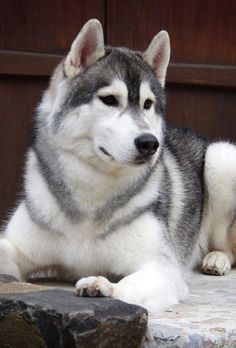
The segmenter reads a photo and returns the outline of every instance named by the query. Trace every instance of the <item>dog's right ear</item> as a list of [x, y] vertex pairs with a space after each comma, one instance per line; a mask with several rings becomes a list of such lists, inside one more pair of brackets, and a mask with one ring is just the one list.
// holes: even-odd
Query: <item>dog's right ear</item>
[[65, 60], [64, 67], [64, 71], [66, 76], [70, 78], [84, 71], [90, 67], [94, 63], [105, 54], [103, 32], [101, 24], [97, 19], [90, 20], [84, 25], [72, 44], [70, 51]]
[[164, 89], [165, 83], [166, 71], [169, 63], [170, 55], [170, 42], [168, 33], [166, 31], [162, 30], [153, 38], [147, 49], [143, 54], [143, 57], [146, 62], [151, 66], [155, 73], [157, 78], [162, 86]]

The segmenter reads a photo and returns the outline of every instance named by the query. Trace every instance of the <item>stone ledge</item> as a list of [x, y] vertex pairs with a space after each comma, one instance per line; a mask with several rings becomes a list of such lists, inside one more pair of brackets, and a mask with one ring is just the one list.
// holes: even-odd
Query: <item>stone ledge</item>
[[[137, 306], [132, 306], [122, 302], [104, 298], [78, 298], [70, 285], [66, 284], [58, 284], [42, 281], [40, 285], [16, 282], [16, 279], [0, 275], [0, 315], [0, 348], [38, 348], [45, 347], [54, 348], [93, 347], [104, 348], [134, 348], [138, 347], [147, 348], [154, 348], [159, 347], [164, 348], [236, 348], [236, 269], [228, 275], [221, 277], [208, 276], [195, 273], [188, 281], [190, 289], [190, 296], [181, 304], [176, 306], [171, 310], [160, 314], [150, 315], [146, 337], [142, 340], [146, 332], [147, 314], [145, 310]], [[9, 294], [7, 287], [12, 287]], [[5, 339], [10, 337], [10, 341]]]
[[0, 348], [71, 348], [75, 347], [86, 348], [98, 347], [101, 348], [121, 348], [125, 347], [130, 348], [140, 347], [144, 335], [146, 331], [147, 321], [147, 314], [146, 310], [140, 307], [127, 304], [123, 302], [106, 298], [81, 298], [77, 296], [74, 291], [34, 285], [27, 283], [19, 283], [16, 279], [12, 279], [2, 276], [0, 287]]
[[148, 331], [144, 345], [145, 348], [173, 348], [227, 348], [236, 348], [236, 270], [232, 270], [231, 273], [225, 276], [209, 276], [197, 273], [188, 279], [190, 290], [189, 297], [181, 304], [173, 307], [173, 309], [162, 314], [150, 315], [149, 320]]

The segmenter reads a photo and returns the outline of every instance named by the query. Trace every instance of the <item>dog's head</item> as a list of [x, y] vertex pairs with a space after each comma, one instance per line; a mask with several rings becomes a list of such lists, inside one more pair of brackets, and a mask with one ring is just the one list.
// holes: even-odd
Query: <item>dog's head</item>
[[[43, 128], [48, 130], [53, 141], [61, 148], [66, 151], [70, 151], [79, 158], [97, 165], [109, 166], [113, 165], [117, 166], [152, 165], [156, 162], [163, 140], [164, 121], [163, 117], [165, 104], [163, 91], [167, 66], [169, 62], [170, 50], [169, 38], [167, 32], [162, 31], [155, 36], [144, 53], [140, 53], [124, 48], [116, 48], [104, 47], [103, 31], [100, 23], [96, 20], [90, 20], [84, 26], [72, 44], [69, 54], [56, 70], [52, 78], [50, 86], [44, 97], [39, 110], [39, 118], [43, 123]], [[47, 115], [46, 125], [44, 115]]]

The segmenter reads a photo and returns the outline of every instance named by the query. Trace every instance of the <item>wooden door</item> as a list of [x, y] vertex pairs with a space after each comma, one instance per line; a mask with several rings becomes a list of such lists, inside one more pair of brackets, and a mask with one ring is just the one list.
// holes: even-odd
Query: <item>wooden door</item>
[[167, 119], [174, 124], [192, 128], [197, 132], [211, 139], [229, 139], [236, 142], [236, 0], [91, 0], [55, 0], [51, 1], [41, 0], [36, 1], [26, 0], [9, 0], [0, 2], [0, 142], [1, 146], [0, 157], [0, 219], [5, 218], [15, 202], [21, 198], [20, 194], [24, 155], [29, 142], [34, 110], [48, 82], [48, 78], [57, 62], [68, 49], [73, 39], [85, 21], [91, 18], [98, 18], [104, 26], [106, 42], [112, 45], [126, 46], [143, 51], [153, 36], [160, 30], [165, 29], [170, 35], [172, 50], [171, 61], [167, 77]]
[[107, 35], [107, 41], [112, 45], [128, 46], [140, 50], [145, 50], [150, 39], [159, 31], [164, 29], [169, 32], [171, 43], [171, 62], [168, 70], [167, 81], [167, 119], [174, 124], [191, 128], [210, 139], [227, 139], [236, 140], [236, 1], [232, 0], [138, 0], [133, 1], [117, 0], [109, 0], [107, 4], [106, 13]]
[[104, 0], [88, 0], [84, 1], [74, 0], [55, 0], [51, 1], [41, 0], [9, 0], [0, 2], [0, 142], [1, 146], [0, 155], [0, 222], [4, 220], [13, 207], [13, 203], [21, 199], [21, 193], [24, 156], [30, 141], [30, 133], [34, 111], [48, 82], [49, 76], [57, 63], [69, 48], [73, 39], [84, 23], [91, 18], [98, 18], [104, 25]]

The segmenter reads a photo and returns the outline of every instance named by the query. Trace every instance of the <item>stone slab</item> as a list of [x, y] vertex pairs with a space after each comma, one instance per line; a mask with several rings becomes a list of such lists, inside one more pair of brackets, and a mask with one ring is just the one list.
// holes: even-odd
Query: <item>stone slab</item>
[[[236, 348], [236, 271], [234, 268], [231, 273], [225, 276], [210, 276], [199, 273], [195, 273], [188, 278], [188, 283], [190, 290], [189, 296], [184, 302], [161, 314], [157, 314], [149, 315], [148, 330], [143, 345], [144, 348], [154, 348], [158, 347], [175, 348], [220, 348], [224, 347], [229, 348]], [[68, 283], [63, 283], [59, 285], [63, 287], [69, 287]], [[53, 283], [45, 283], [48, 285], [53, 285]]]
[[150, 315], [147, 336], [143, 346], [146, 348], [162, 347], [169, 348], [220, 348], [224, 347], [231, 348], [236, 348], [236, 270], [225, 276], [210, 276], [197, 273], [187, 280], [191, 291], [189, 296], [184, 302], [179, 305], [174, 306], [172, 310], [159, 314]]
[[[144, 335], [146, 331], [147, 321], [147, 314], [146, 310], [138, 306], [130, 305], [120, 301], [107, 298], [81, 298], [76, 295], [75, 291], [33, 285], [26, 283], [19, 283], [13, 280], [13, 283], [5, 282], [0, 285], [0, 348], [72, 348], [76, 347], [85, 348], [90, 348], [94, 347], [103, 348], [124, 348], [122, 347], [133, 348], [140, 347]], [[8, 287], [9, 292], [6, 292], [6, 284]], [[1, 286], [4, 291], [1, 294]]]
[[[175, 348], [236, 348], [236, 270], [233, 270], [229, 275], [220, 277], [214, 276], [209, 276], [197, 273], [192, 276], [188, 279], [190, 290], [189, 296], [184, 302], [170, 310], [160, 314], [149, 315], [148, 329], [145, 338], [141, 345], [141, 331], [144, 336], [145, 331], [146, 319], [144, 312], [137, 312], [139, 319], [134, 326], [129, 327], [126, 321], [124, 325], [126, 333], [121, 337], [114, 334], [114, 341], [106, 340], [99, 345], [90, 345], [95, 342], [89, 340], [89, 334], [94, 331], [92, 329], [84, 334], [84, 340], [81, 346], [81, 340], [78, 347], [119, 347], [123, 348], [130, 347], [134, 348], [140, 345], [144, 348], [154, 348], [158, 347]], [[96, 304], [106, 312], [112, 310], [109, 306], [109, 300], [114, 304], [114, 300], [100, 298], [96, 299], [82, 298], [75, 297], [71, 304], [70, 310], [66, 313], [83, 313], [83, 308], [90, 310], [93, 314], [90, 318], [96, 317]], [[40, 286], [40, 290], [39, 294], [33, 292], [36, 297], [42, 296], [41, 287], [49, 291], [49, 288], [57, 287], [56, 293], [62, 291], [65, 297], [60, 297], [60, 301], [65, 302], [68, 294], [74, 294], [73, 285], [68, 283], [55, 283], [54, 281], [36, 280]], [[45, 348], [45, 341], [38, 326], [32, 323], [31, 332], [34, 337], [40, 337], [36, 341], [38, 345], [30, 346], [24, 345], [21, 347], [41, 347], [42, 341]], [[48, 300], [43, 304], [43, 298], [40, 303], [41, 309], [48, 306], [47, 303], [52, 301], [52, 308], [54, 305], [57, 314], [60, 308], [59, 304], [56, 305], [57, 300], [47, 295]], [[57, 347], [77, 347], [76, 343], [76, 338], [72, 338], [72, 345], [68, 346], [65, 337], [60, 344], [65, 344]], [[25, 327], [17, 315], [14, 319], [14, 327], [18, 326]], [[137, 342], [131, 337], [127, 340], [127, 336], [132, 336], [132, 332], [137, 332], [137, 327], [139, 331]], [[65, 329], [68, 324], [62, 324], [63, 320], [56, 319], [60, 322], [61, 331], [65, 336]], [[36, 302], [33, 301], [32, 297], [28, 297], [26, 302], [35, 307]], [[2, 348], [17, 347], [15, 346], [3, 346], [0, 339], [0, 347]], [[98, 335], [100, 329], [94, 328], [95, 335]], [[55, 348], [58, 346], [48, 345], [46, 347], [51, 347]], [[20, 296], [14, 294], [6, 295], [7, 296]], [[118, 323], [113, 321], [114, 328]], [[56, 320], [51, 315], [50, 320]], [[9, 320], [12, 326], [12, 316]], [[3, 295], [0, 293], [0, 302]], [[0, 336], [1, 338], [1, 323], [0, 325]], [[131, 316], [131, 322], [135, 318]], [[100, 336], [102, 341], [105, 338]]]

